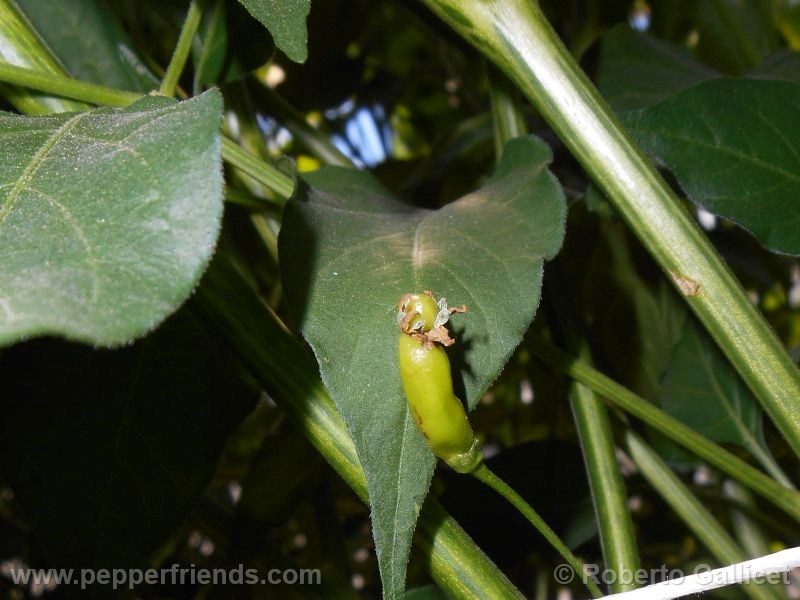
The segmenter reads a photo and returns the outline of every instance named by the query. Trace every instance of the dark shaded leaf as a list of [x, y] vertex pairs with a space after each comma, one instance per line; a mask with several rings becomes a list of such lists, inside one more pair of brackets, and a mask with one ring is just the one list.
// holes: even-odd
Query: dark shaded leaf
[[101, 351], [54, 340], [37, 340], [9, 350], [0, 364], [0, 380], [4, 388], [0, 426], [0, 469], [32, 522], [37, 539], [54, 566], [82, 568], [121, 568], [138, 566], [179, 526], [207, 486], [228, 436], [252, 406], [257, 395], [239, 382], [231, 366], [186, 311], [179, 312], [150, 337], [126, 349]]
[[690, 199], [707, 210], [730, 219], [752, 232], [766, 247], [779, 252], [800, 255], [800, 171], [800, 133], [797, 116], [800, 105], [800, 84], [785, 81], [720, 78], [697, 85], [649, 108], [624, 114], [623, 120], [648, 153], [671, 170]]

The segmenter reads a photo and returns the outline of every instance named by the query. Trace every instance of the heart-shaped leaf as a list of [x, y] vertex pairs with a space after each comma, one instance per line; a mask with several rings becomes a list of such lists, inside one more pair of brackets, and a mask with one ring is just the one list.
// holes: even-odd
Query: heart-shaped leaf
[[242, 5], [259, 21], [269, 30], [276, 46], [292, 60], [299, 63], [305, 62], [308, 53], [307, 48], [307, 29], [306, 20], [310, 10], [310, 0], [239, 0]]
[[4, 140], [0, 162], [0, 320], [0, 344], [9, 344], [29, 335], [55, 334], [100, 345], [120, 345], [149, 331], [186, 300], [210, 258], [218, 233], [222, 209], [222, 186], [219, 131], [222, 102], [218, 91], [212, 91], [180, 104], [166, 98], [147, 97], [122, 110], [103, 108], [84, 113], [29, 118], [0, 112], [0, 139]]
[[704, 82], [683, 91], [652, 107], [623, 114], [623, 120], [647, 152], [671, 169], [690, 199], [713, 213], [729, 218], [750, 231], [767, 247], [778, 252], [800, 254], [800, 139], [798, 112], [800, 108], [800, 84], [787, 81], [733, 78], [722, 78]]
[[288, 301], [295, 310], [301, 330], [315, 352], [324, 381], [350, 429], [367, 477], [375, 542], [386, 598], [401, 597], [411, 537], [436, 461], [410, 417], [401, 386], [397, 360], [397, 302], [404, 293], [429, 289], [456, 305], [467, 304], [470, 312], [451, 321], [457, 344], [449, 349], [456, 390], [472, 408], [499, 373], [531, 322], [539, 301], [544, 261], [559, 251], [564, 233], [566, 206], [559, 184], [547, 168], [552, 153], [543, 142], [533, 137], [511, 140], [494, 174], [481, 189], [435, 211], [416, 209], [393, 198], [369, 173], [331, 167], [305, 176], [309, 187], [287, 207], [280, 238], [281, 269]]

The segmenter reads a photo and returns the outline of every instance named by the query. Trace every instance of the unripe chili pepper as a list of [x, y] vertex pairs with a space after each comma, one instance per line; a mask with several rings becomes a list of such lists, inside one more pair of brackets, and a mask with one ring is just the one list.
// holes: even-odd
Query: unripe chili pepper
[[452, 313], [466, 311], [466, 307], [448, 309], [444, 298], [437, 304], [430, 293], [423, 294], [407, 294], [400, 300], [398, 318], [401, 330], [398, 342], [399, 365], [404, 392], [415, 421], [435, 455], [444, 460], [455, 470], [466, 473], [475, 469], [482, 462], [482, 453], [471, 428], [463, 405], [453, 392], [449, 360], [442, 346], [448, 346], [455, 342], [449, 336], [444, 324]]
[[[584, 566], [530, 505], [509, 486], [494, 474], [484, 463], [479, 443], [475, 438], [462, 403], [453, 393], [449, 361], [442, 346], [449, 346], [455, 343], [444, 326], [452, 313], [466, 312], [466, 307], [448, 308], [445, 300], [435, 301], [432, 294], [427, 291], [423, 294], [406, 294], [399, 301], [397, 316], [401, 331], [398, 342], [399, 366], [403, 388], [413, 418], [435, 455], [444, 460], [456, 471], [470, 474], [496, 491], [510, 501], [568, 562], [576, 573], [584, 573]], [[601, 589], [590, 579], [583, 579], [595, 598], [602, 596]]]
[[[445, 299], [435, 301], [430, 291], [423, 294], [406, 294], [399, 300], [397, 316], [401, 331], [398, 342], [399, 366], [403, 388], [413, 418], [435, 455], [444, 460], [456, 471], [470, 474], [496, 491], [510, 501], [568, 562], [576, 573], [584, 573], [584, 566], [528, 503], [484, 464], [480, 446], [473, 433], [461, 401], [454, 395], [449, 362], [443, 347], [455, 343], [444, 325], [454, 313], [466, 312], [466, 307], [448, 308]], [[590, 579], [583, 579], [595, 598], [602, 596], [601, 589]]]

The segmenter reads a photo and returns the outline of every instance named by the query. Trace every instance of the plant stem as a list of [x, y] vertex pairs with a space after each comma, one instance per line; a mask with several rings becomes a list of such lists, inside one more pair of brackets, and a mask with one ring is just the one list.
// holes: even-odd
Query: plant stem
[[[570, 386], [570, 403], [586, 466], [605, 564], [614, 573], [636, 572], [640, 567], [640, 559], [625, 486], [616, 455], [613, 433], [607, 408], [593, 390], [573, 379]], [[583, 329], [583, 323], [575, 319], [580, 312], [567, 291], [560, 261], [556, 261], [549, 271], [549, 287], [545, 290], [547, 303], [556, 317], [556, 325], [569, 347], [576, 349], [582, 359], [591, 364], [591, 354]], [[617, 577], [608, 584], [612, 592], [620, 592], [636, 588], [638, 582], [633, 578]]]
[[548, 23], [538, 3], [527, 0], [423, 0], [438, 14], [508, 74], [549, 123], [607, 196], [685, 299], [751, 389], [796, 454], [800, 457], [800, 373], [763, 317], [749, 302], [743, 290], [703, 233], [649, 160], [633, 141]]
[[[216, 328], [229, 347], [242, 361], [265, 391], [282, 407], [316, 448], [363, 501], [367, 501], [366, 479], [344, 420], [338, 412], [319, 378], [317, 365], [313, 358], [223, 257], [218, 257], [211, 265], [198, 290], [193, 304]], [[433, 498], [428, 498], [421, 512], [415, 541], [421, 548], [433, 578], [447, 593], [456, 598], [506, 598], [521, 599], [522, 595]]]
[[596, 370], [542, 340], [532, 340], [529, 346], [538, 359], [552, 368], [571, 377], [587, 386], [616, 406], [640, 419], [669, 438], [688, 449], [785, 511], [800, 523], [800, 493], [785, 487], [684, 424]]
[[17, 66], [0, 61], [0, 81], [27, 88], [90, 103], [117, 106], [126, 106], [140, 98], [140, 94], [115, 89], [67, 77], [63, 77], [45, 72]]
[[487, 65], [487, 72], [489, 81], [492, 116], [494, 131], [496, 161], [500, 160], [505, 143], [510, 139], [524, 135], [528, 133], [523, 112], [517, 101], [518, 91], [503, 73], [498, 72], [494, 65]]
[[230, 139], [223, 136], [222, 143], [222, 153], [223, 159], [275, 192], [285, 201], [292, 196], [295, 184], [291, 177], [265, 161], [243, 149]]
[[160, 89], [160, 93], [170, 97], [174, 96], [178, 81], [187, 61], [190, 52], [193, 39], [196, 33], [202, 17], [202, 11], [200, 7], [199, 0], [191, 0], [189, 8], [173, 54], [161, 84]]
[[[606, 567], [616, 573], [635, 572], [640, 566], [640, 560], [624, 483], [616, 457], [612, 429], [606, 407], [591, 389], [577, 382], [573, 382], [570, 392], [572, 410], [589, 479], [591, 494], [599, 532], [603, 556]], [[613, 593], [636, 588], [636, 581], [618, 577], [608, 585]]]
[[[643, 476], [712, 554], [718, 560], [723, 564], [731, 564], [741, 562], [747, 558], [744, 552], [722, 526], [705, 507], [691, 492], [683, 482], [639, 436], [628, 429], [625, 437], [629, 451]], [[756, 600], [781, 600], [776, 589], [759, 585], [746, 587], [742, 590]]]
[[597, 585], [590, 577], [586, 576], [583, 563], [575, 557], [566, 545], [531, 506], [512, 488], [488, 468], [484, 462], [474, 470], [470, 474], [505, 498], [537, 529], [553, 548], [557, 550], [582, 580], [594, 598], [602, 597], [603, 593]]

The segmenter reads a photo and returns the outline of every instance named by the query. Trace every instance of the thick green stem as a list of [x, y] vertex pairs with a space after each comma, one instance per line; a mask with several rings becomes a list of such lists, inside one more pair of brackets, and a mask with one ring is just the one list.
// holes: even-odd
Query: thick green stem
[[[61, 74], [65, 73], [63, 66], [55, 59], [12, 0], [0, 0], [0, 61], [8, 64], [43, 72]], [[57, 112], [78, 111], [87, 109], [86, 105], [61, 98], [32, 94], [27, 90], [21, 90], [11, 86], [1, 85], [0, 94], [23, 113], [35, 115]]]
[[161, 83], [160, 90], [162, 94], [170, 97], [174, 96], [178, 81], [183, 70], [191, 50], [192, 42], [200, 23], [202, 15], [199, 0], [191, 0], [189, 8], [172, 57]]
[[[627, 445], [633, 459], [644, 477], [689, 528], [708, 549], [716, 559], [724, 565], [739, 563], [749, 558], [697, 497], [693, 495], [683, 482], [639, 436], [629, 430], [626, 434]], [[742, 588], [747, 595], [756, 600], [779, 600], [783, 597], [776, 588], [760, 585], [746, 585]]]
[[537, 2], [530, 0], [423, 0], [431, 8], [506, 72], [550, 124], [608, 197], [686, 300], [757, 397], [796, 454], [800, 456], [800, 373], [765, 320], [749, 302], [742, 288], [653, 165], [633, 141], [549, 25]]
[[[588, 474], [594, 509], [599, 530], [603, 557], [607, 568], [617, 573], [634, 572], [641, 566], [632, 520], [628, 506], [625, 486], [616, 457], [612, 430], [606, 407], [591, 389], [574, 381], [570, 391], [572, 409]], [[636, 587], [634, 579], [617, 578], [608, 585], [613, 593], [627, 591]]]
[[[237, 354], [259, 383], [288, 413], [311, 442], [363, 501], [367, 501], [366, 479], [345, 423], [337, 411], [320, 380], [314, 359], [227, 263], [224, 258], [218, 258], [210, 267], [196, 295], [196, 306], [216, 327], [233, 352]], [[523, 598], [518, 591], [433, 498], [428, 498], [420, 515], [416, 542], [424, 552], [434, 579], [448, 594], [458, 598]]]
[[[70, 78], [17, 66], [0, 61], [0, 81], [10, 84], [90, 103], [117, 106], [126, 106], [142, 96], [132, 92], [128, 92]], [[80, 110], [88, 108], [81, 105]], [[21, 110], [30, 114], [26, 109]]]
[[575, 557], [566, 545], [531, 506], [512, 488], [489, 469], [484, 462], [470, 474], [497, 492], [512, 504], [542, 535], [552, 547], [556, 549], [573, 570], [582, 580], [591, 593], [593, 597], [598, 598], [604, 595], [597, 585], [590, 577], [586, 576], [583, 563]]
[[566, 354], [559, 349], [540, 340], [533, 340], [529, 346], [538, 359], [552, 368], [571, 377], [589, 387], [612, 404], [640, 419], [669, 438], [688, 449], [785, 511], [800, 523], [800, 493], [785, 487], [684, 424], [591, 367]]

